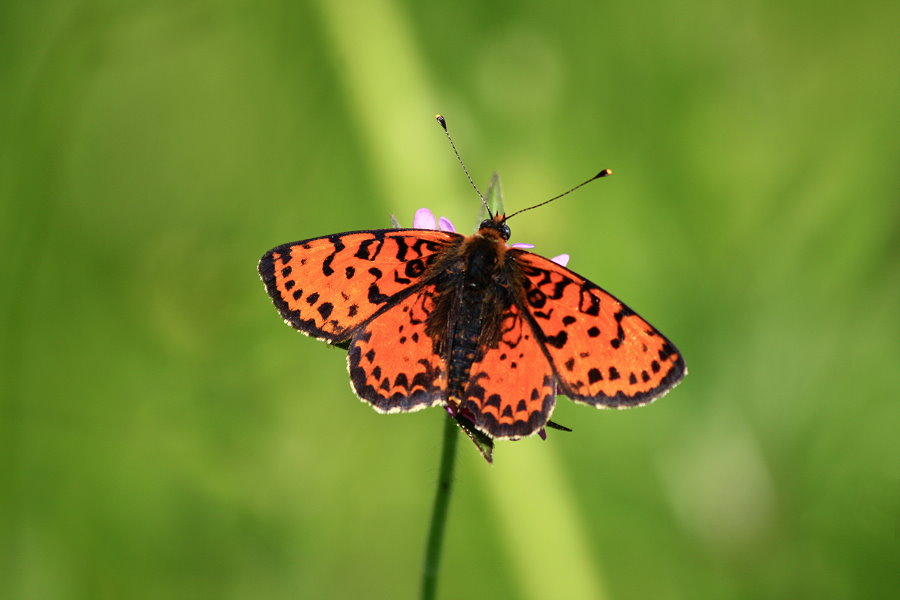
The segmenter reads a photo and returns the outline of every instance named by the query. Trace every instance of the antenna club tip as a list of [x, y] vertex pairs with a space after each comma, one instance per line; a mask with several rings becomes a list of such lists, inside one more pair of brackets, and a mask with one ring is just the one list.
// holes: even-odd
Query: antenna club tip
[[612, 170], [607, 168], [599, 172], [595, 177], [596, 178], [594, 179], [612, 175]]
[[447, 131], [447, 126], [446, 121], [443, 115], [439, 114], [435, 114], [435, 118], [445, 131]]

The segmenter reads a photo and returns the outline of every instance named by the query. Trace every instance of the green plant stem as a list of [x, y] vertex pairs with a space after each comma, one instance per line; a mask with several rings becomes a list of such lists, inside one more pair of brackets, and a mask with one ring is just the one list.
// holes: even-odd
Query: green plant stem
[[431, 600], [435, 598], [436, 591], [437, 577], [440, 565], [442, 546], [453, 479], [453, 474], [458, 434], [455, 421], [448, 416], [445, 420], [442, 452], [436, 492], [427, 542], [422, 581], [422, 600]]

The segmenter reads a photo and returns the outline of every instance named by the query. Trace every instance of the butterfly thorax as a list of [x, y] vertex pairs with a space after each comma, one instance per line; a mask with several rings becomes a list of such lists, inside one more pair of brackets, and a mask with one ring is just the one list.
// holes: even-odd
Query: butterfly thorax
[[486, 351], [497, 347], [501, 336], [501, 315], [514, 299], [515, 263], [508, 258], [506, 243], [501, 232], [494, 228], [482, 227], [477, 233], [464, 239], [454, 251], [449, 252], [435, 269], [436, 296], [435, 309], [427, 319], [427, 332], [435, 342], [435, 350], [444, 360], [447, 367], [447, 398], [458, 398], [468, 380], [472, 365], [481, 359]]

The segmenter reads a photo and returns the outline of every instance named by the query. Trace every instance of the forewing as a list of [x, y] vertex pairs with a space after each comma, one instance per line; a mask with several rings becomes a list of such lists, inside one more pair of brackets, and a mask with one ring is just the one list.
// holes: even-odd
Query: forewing
[[544, 427], [550, 417], [555, 404], [555, 388], [553, 371], [521, 309], [512, 304], [503, 314], [500, 341], [496, 348], [488, 349], [472, 364], [470, 376], [459, 403], [459, 414], [472, 422], [476, 428], [495, 438], [521, 438], [532, 434]]
[[433, 341], [426, 333], [425, 321], [434, 308], [434, 285], [426, 285], [378, 315], [353, 335], [348, 352], [348, 368], [354, 390], [359, 397], [369, 402], [380, 412], [398, 412], [418, 410], [442, 402], [446, 379], [441, 358], [434, 350]]
[[539, 338], [554, 366], [561, 392], [575, 400], [598, 406], [623, 408], [647, 403], [664, 394], [681, 380], [686, 370], [682, 354], [659, 331], [617, 299], [594, 284], [573, 272], [543, 257], [521, 250], [510, 250], [523, 276], [522, 304], [527, 310]]
[[259, 262], [259, 273], [278, 311], [288, 324], [306, 334], [332, 343], [348, 339], [354, 330], [379, 310], [414, 290], [430, 264], [446, 249], [463, 239], [460, 235], [443, 231], [406, 229], [348, 232], [281, 245], [267, 252]]

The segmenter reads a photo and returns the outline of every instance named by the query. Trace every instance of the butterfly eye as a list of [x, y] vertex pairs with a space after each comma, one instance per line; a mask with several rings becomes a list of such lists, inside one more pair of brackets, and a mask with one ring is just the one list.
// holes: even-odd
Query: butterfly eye
[[511, 229], [503, 222], [499, 222], [494, 219], [483, 220], [478, 229], [486, 229], [484, 228], [492, 229], [498, 232], [506, 242], [511, 236]]

